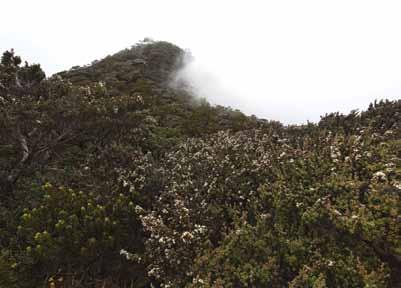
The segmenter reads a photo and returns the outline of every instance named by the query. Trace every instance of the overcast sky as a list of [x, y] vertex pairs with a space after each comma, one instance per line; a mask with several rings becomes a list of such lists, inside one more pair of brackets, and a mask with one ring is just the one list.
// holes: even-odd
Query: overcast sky
[[279, 120], [285, 123], [303, 123], [308, 120], [316, 122], [323, 113], [334, 111], [348, 112], [352, 109], [363, 109], [376, 98], [401, 99], [401, 1], [338, 0], [334, 1], [317, 0], [243, 1], [148, 0], [144, 1], [58, 0], [0, 0], [0, 51], [14, 47], [18, 54], [30, 62], [41, 63], [47, 75], [78, 65], [86, 64], [130, 46], [146, 37], [173, 42], [183, 48], [190, 49], [196, 60], [186, 71], [198, 88], [199, 93], [214, 103], [231, 106], [263, 118]]

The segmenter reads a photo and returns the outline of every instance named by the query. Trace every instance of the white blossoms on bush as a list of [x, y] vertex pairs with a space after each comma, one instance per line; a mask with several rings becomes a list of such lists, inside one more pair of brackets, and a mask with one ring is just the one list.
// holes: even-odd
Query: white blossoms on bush
[[182, 233], [181, 238], [185, 244], [186, 243], [187, 243], [191, 241], [194, 237], [195, 236], [191, 233], [187, 231], [186, 231]]
[[387, 178], [385, 173], [381, 171], [377, 171], [379, 172], [374, 173], [372, 179], [372, 180], [379, 181], [385, 181]]
[[141, 206], [137, 205], [135, 207], [135, 212], [138, 214], [140, 214], [144, 212], [144, 210]]
[[157, 267], [155, 267], [151, 269], [148, 272], [148, 276], [151, 277], [160, 278], [160, 269]]
[[396, 188], [401, 190], [401, 182], [394, 182], [393, 184], [394, 188], [395, 186]]

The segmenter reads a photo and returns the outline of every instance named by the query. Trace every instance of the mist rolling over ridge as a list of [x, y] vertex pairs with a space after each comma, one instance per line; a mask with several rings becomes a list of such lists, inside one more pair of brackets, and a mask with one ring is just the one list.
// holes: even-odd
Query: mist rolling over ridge
[[249, 56], [239, 55], [230, 59], [222, 50], [217, 50], [216, 53], [223, 52], [213, 56], [214, 61], [208, 61], [195, 56], [187, 57], [183, 67], [177, 73], [175, 77], [188, 83], [192, 87], [192, 91], [196, 96], [207, 99], [212, 104], [227, 106], [240, 110], [248, 115], [255, 115], [262, 118], [278, 120], [286, 124], [303, 124], [309, 121], [316, 122], [327, 113], [339, 111], [346, 114], [352, 110], [362, 110], [367, 108], [369, 104], [375, 100], [388, 99], [399, 99], [401, 85], [397, 85], [386, 73], [379, 69], [370, 71], [362, 75], [358, 72], [356, 67], [352, 68], [331, 62], [324, 65], [331, 65], [337, 72], [337, 76], [327, 72], [327, 67], [294, 59], [294, 63], [284, 63], [282, 68], [269, 66], [269, 55], [261, 56], [262, 51], [257, 52], [255, 56], [251, 51], [242, 51]]

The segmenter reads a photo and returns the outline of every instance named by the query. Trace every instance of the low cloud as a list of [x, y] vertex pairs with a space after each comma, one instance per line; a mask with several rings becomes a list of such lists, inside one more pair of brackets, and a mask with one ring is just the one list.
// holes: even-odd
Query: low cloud
[[178, 86], [183, 87], [193, 95], [197, 99], [206, 99], [211, 105], [220, 105], [233, 108], [231, 109], [238, 109], [245, 113], [250, 115], [253, 114], [250, 106], [246, 104], [245, 98], [241, 96], [235, 88], [224, 82], [224, 78], [218, 75], [205, 65], [195, 58], [188, 52], [184, 57], [184, 65], [176, 73], [173, 78], [172, 85], [176, 87]]
[[[186, 83], [192, 94], [199, 98], [205, 98], [212, 104], [226, 106], [240, 110], [248, 115], [255, 115], [260, 118], [280, 121], [285, 124], [302, 124], [308, 121], [317, 122], [325, 113], [338, 112], [347, 113], [355, 109], [363, 110], [376, 99], [397, 99], [397, 94], [401, 90], [397, 87], [391, 87], [390, 74], [385, 77], [381, 75], [379, 69], [371, 70], [363, 73], [359, 73], [359, 63], [329, 60], [324, 63], [318, 63], [316, 59], [312, 61], [301, 57], [284, 57], [277, 59], [257, 49], [252, 50], [256, 53], [247, 55], [216, 50], [216, 55], [199, 59], [190, 55], [185, 58], [184, 65], [176, 74], [175, 81]], [[330, 65], [331, 69], [325, 66], [324, 64]]]

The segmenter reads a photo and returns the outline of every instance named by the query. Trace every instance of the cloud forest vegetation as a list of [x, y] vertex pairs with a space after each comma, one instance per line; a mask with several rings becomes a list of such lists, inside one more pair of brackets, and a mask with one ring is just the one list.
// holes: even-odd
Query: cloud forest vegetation
[[332, 113], [324, 115], [318, 123], [285, 126], [278, 122], [245, 115], [238, 110], [213, 105], [193, 95], [188, 84], [176, 80], [174, 75], [185, 63], [185, 52], [173, 44], [148, 39], [131, 47], [82, 67], [77, 66], [47, 78], [39, 64], [23, 63], [12, 49], [3, 53], [0, 66], [0, 288], [65, 287], [141, 288], [150, 287], [224, 288], [265, 287], [317, 288], [330, 287], [401, 287], [401, 101], [376, 101], [365, 111], [346, 114]]

